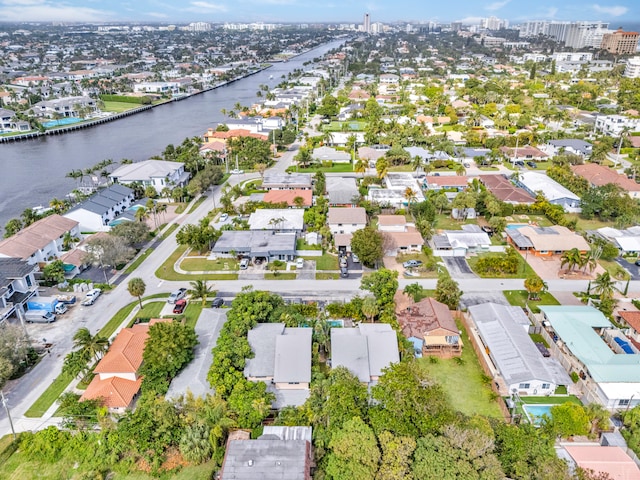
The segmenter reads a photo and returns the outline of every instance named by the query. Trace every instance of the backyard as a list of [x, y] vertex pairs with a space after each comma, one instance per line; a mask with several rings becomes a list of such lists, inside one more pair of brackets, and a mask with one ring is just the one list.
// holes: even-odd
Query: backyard
[[434, 380], [441, 384], [449, 399], [453, 408], [467, 415], [479, 414], [502, 419], [502, 413], [496, 402], [495, 394], [491, 389], [484, 373], [478, 361], [472, 348], [464, 326], [458, 323], [458, 327], [462, 332], [461, 336], [464, 346], [461, 360], [453, 359], [431, 359], [434, 357], [426, 357], [419, 360], [420, 364]]
[[108, 112], [119, 113], [141, 107], [142, 105], [134, 103], [123, 102], [109, 101], [105, 101], [103, 111]]

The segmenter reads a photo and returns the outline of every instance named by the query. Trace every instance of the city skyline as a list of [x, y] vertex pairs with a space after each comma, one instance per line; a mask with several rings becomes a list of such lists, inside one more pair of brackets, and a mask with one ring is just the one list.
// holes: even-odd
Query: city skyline
[[290, 22], [325, 22], [362, 23], [365, 12], [370, 14], [371, 23], [382, 22], [407, 21], [411, 22], [432, 21], [442, 22], [459, 21], [470, 24], [478, 23], [480, 19], [492, 16], [507, 19], [513, 24], [528, 20], [561, 20], [565, 21], [598, 20], [612, 22], [612, 28], [620, 24], [640, 21], [640, 11], [633, 0], [602, 1], [585, 4], [576, 1], [562, 4], [556, 1], [542, 1], [531, 4], [523, 4], [514, 0], [485, 1], [481, 3], [471, 0], [456, 1], [454, 9], [448, 5], [427, 4], [417, 0], [401, 0], [386, 3], [381, 0], [350, 0], [339, 2], [322, 3], [303, 0], [189, 0], [185, 2], [172, 0], [107, 1], [89, 0], [0, 0], [0, 18], [6, 21], [107, 22], [117, 21], [168, 22], [206, 21], [211, 22], [253, 22], [260, 21], [273, 23]]

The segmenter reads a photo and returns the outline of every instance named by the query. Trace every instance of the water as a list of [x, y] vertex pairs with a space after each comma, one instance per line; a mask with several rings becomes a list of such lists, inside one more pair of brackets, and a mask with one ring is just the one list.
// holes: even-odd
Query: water
[[210, 127], [224, 120], [221, 109], [232, 109], [235, 103], [250, 105], [257, 101], [256, 93], [262, 83], [273, 88], [289, 73], [296, 69], [303, 69], [304, 63], [322, 55], [341, 44], [344, 40], [338, 40], [324, 45], [287, 62], [277, 63], [269, 69], [231, 84], [178, 102], [174, 102], [105, 124], [61, 135], [52, 135], [26, 141], [0, 144], [0, 228], [10, 219], [19, 216], [24, 209], [38, 205], [48, 205], [52, 198], [62, 198], [77, 186], [76, 180], [64, 177], [66, 173], [76, 169], [86, 169], [105, 159], [111, 159], [117, 162], [124, 158], [136, 161], [147, 159], [162, 152], [169, 143], [179, 144], [187, 137], [200, 136]]
[[524, 404], [523, 408], [527, 413], [532, 422], [536, 425], [540, 425], [543, 414], [551, 417], [550, 409], [554, 405], [528, 405]]
[[57, 120], [47, 121], [49, 122], [43, 122], [42, 125], [47, 128], [51, 128], [52, 127], [68, 125], [81, 122], [82, 120], [83, 119], [72, 117], [67, 117]]

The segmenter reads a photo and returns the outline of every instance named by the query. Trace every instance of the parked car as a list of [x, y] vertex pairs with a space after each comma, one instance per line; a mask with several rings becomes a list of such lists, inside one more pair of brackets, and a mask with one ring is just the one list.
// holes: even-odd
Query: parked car
[[224, 213], [222, 214], [221, 215], [219, 221], [222, 222], [226, 222], [229, 217], [228, 213]]
[[25, 313], [25, 319], [27, 323], [53, 323], [56, 319], [56, 315], [52, 313], [45, 310], [27, 310]]
[[182, 299], [186, 296], [187, 290], [186, 288], [179, 288], [179, 289], [171, 293], [167, 301], [169, 304], [173, 304]]
[[211, 307], [214, 308], [220, 308], [224, 305], [224, 301], [222, 298], [218, 297], [212, 301]]
[[242, 270], [244, 270], [248, 269], [250, 262], [251, 261], [247, 258], [242, 258], [239, 264], [239, 268]]
[[340, 270], [340, 274], [342, 278], [348, 278], [348, 269], [345, 267], [341, 267]]
[[244, 171], [240, 169], [234, 169], [229, 172], [233, 175], [239, 175], [244, 173]]
[[531, 169], [535, 169], [537, 168], [537, 164], [533, 161], [527, 161], [526, 163]]
[[355, 263], [360, 263], [359, 257], [354, 253], [352, 253], [352, 261]]
[[296, 261], [296, 267], [297, 269], [301, 269], [304, 268], [304, 259], [302, 258], [298, 258]]
[[635, 263], [636, 266], [640, 266], [640, 258], [636, 260]]
[[187, 305], [187, 303], [186, 299], [181, 299], [176, 301], [173, 309], [173, 313], [176, 314], [182, 314], [184, 311]]
[[339, 260], [339, 264], [341, 268], [345, 267], [345, 269], [348, 265], [348, 261], [346, 256], [341, 256]]
[[93, 305], [95, 301], [101, 294], [101, 289], [97, 288], [90, 290], [86, 295], [84, 300], [82, 303], [83, 306], [88, 306]]
[[524, 162], [522, 161], [515, 161], [514, 164], [515, 166], [520, 167], [524, 167]]
[[418, 267], [422, 265], [422, 261], [418, 260], [410, 260], [403, 263], [403, 265], [404, 268], [413, 268]]
[[466, 163], [463, 163], [463, 166], [466, 168], [470, 168], [471, 166], [472, 165], [468, 162], [464, 162]]

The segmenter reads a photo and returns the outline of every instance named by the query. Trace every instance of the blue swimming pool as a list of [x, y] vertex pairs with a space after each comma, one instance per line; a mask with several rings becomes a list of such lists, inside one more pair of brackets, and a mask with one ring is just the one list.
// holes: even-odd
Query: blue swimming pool
[[49, 128], [58, 126], [62, 126], [77, 123], [82, 121], [82, 119], [74, 117], [67, 117], [57, 120], [48, 121], [41, 124], [46, 128]]
[[509, 224], [505, 226], [507, 227], [505, 228], [510, 229], [518, 229], [529, 225], [525, 224]]
[[532, 424], [538, 425], [540, 424], [542, 416], [545, 415], [551, 416], [550, 410], [553, 405], [528, 405], [526, 404], [522, 406]]

